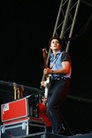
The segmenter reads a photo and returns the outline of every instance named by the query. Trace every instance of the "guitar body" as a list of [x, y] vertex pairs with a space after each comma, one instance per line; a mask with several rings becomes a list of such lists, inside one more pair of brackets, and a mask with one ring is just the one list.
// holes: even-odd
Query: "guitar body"
[[48, 95], [51, 83], [51, 76], [50, 74], [47, 78], [47, 80], [45, 82], [45, 88], [44, 97], [47, 98], [48, 98]]
[[[47, 98], [48, 96], [49, 91], [51, 82], [51, 75], [46, 75], [48, 76], [44, 76], [45, 80], [44, 84], [45, 82], [45, 88], [44, 97]], [[48, 64], [48, 61], [46, 60], [47, 58], [47, 53], [46, 49], [42, 49], [44, 61], [44, 68], [47, 68]]]

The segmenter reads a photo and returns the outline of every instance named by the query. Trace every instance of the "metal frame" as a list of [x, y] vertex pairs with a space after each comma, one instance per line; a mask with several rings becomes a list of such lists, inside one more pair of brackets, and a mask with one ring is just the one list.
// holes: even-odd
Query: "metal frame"
[[[76, 19], [80, 3], [80, 0], [74, 0], [76, 1], [72, 0], [68, 0], [64, 1], [66, 0], [61, 0], [61, 1], [57, 17], [53, 33], [52, 37], [53, 36], [57, 36], [61, 38], [61, 39], [70, 38], [72, 37], [72, 35]], [[66, 40], [66, 49], [65, 51], [69, 52], [68, 51], [70, 43], [69, 39], [67, 42]]]

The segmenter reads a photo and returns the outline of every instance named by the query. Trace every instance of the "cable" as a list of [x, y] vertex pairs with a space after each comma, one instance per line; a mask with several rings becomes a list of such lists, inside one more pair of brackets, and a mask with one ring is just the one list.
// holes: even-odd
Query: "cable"
[[65, 120], [62, 114], [61, 113], [62, 120], [63, 118], [64, 123], [67, 127], [71, 135], [72, 134], [73, 136], [73, 133]]

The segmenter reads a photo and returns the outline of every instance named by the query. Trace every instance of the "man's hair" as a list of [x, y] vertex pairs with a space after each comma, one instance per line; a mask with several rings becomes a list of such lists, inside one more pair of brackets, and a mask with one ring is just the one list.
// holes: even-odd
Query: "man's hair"
[[53, 39], [57, 39], [59, 42], [61, 46], [62, 44], [61, 39], [59, 37], [55, 36], [54, 36], [50, 38], [48, 44], [50, 47], [51, 42]]

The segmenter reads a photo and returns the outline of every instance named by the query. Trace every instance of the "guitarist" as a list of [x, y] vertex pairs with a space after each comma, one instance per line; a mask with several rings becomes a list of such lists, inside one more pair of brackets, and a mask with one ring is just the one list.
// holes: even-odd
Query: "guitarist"
[[[49, 56], [50, 64], [48, 67], [44, 68], [44, 74], [47, 75], [51, 75], [52, 77], [51, 86], [50, 90], [48, 94], [48, 109], [47, 107], [48, 116], [51, 122], [52, 126], [52, 133], [55, 134], [63, 134], [65, 133], [65, 129], [62, 122], [61, 114], [60, 110], [61, 106], [69, 92], [70, 88], [70, 83], [72, 70], [70, 57], [68, 53], [64, 51], [62, 51], [62, 47], [60, 38], [59, 38], [55, 36], [51, 38], [50, 38], [49, 42], [50, 48], [51, 51]], [[45, 81], [41, 81], [41, 86], [45, 87]]]

